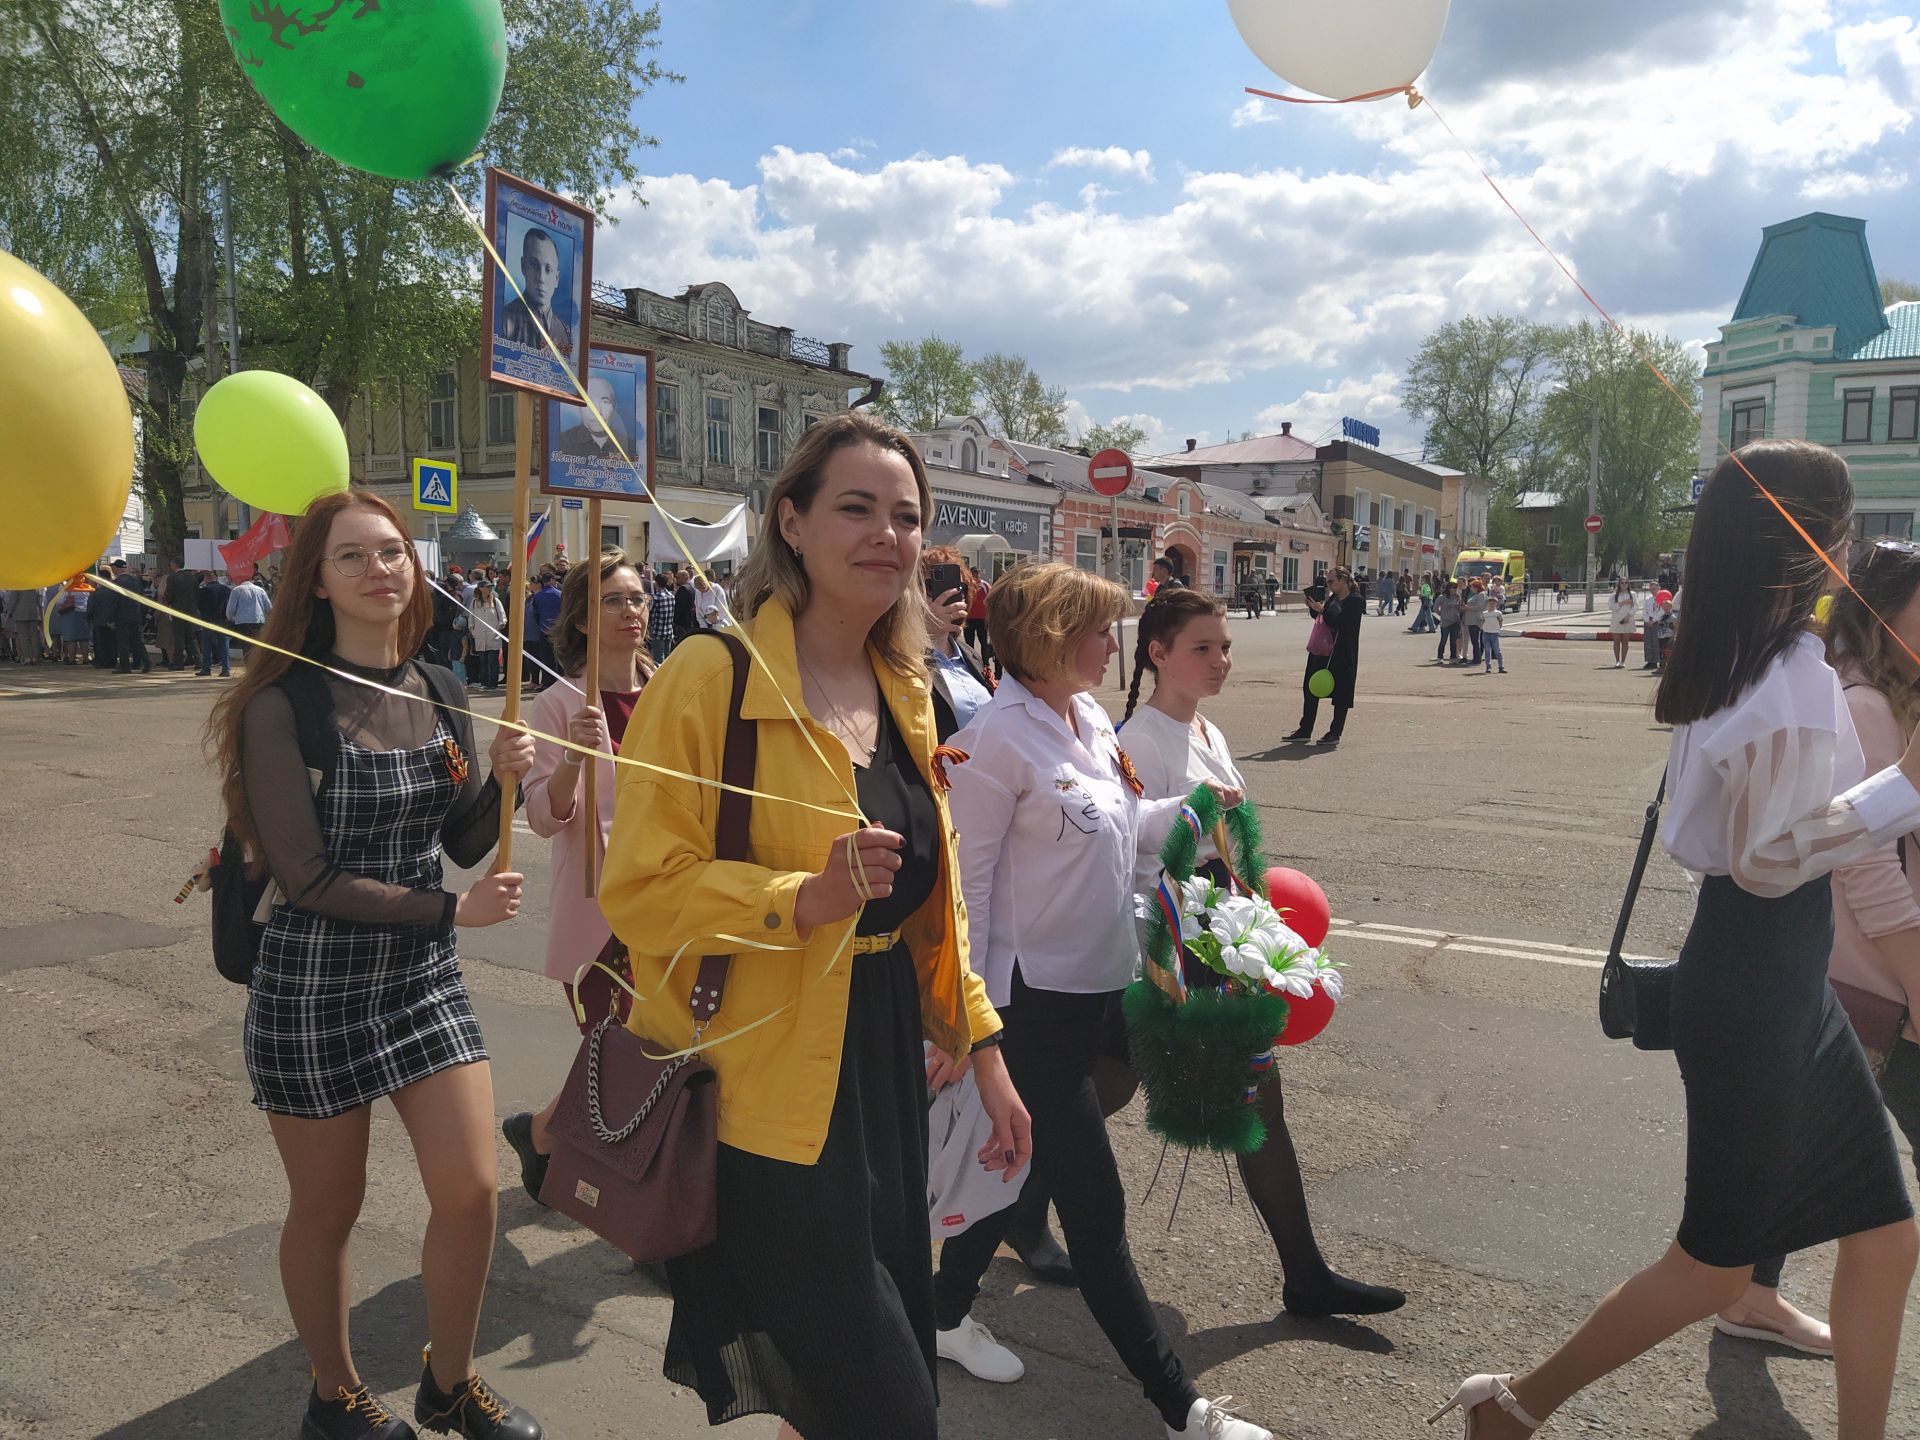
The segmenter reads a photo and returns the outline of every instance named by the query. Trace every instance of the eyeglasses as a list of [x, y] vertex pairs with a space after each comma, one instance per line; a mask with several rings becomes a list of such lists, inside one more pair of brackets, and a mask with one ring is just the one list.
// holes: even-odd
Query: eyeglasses
[[1886, 551], [1904, 555], [1912, 555], [1920, 552], [1920, 543], [1912, 541], [1889, 538], [1881, 538], [1875, 542], [1874, 549], [1878, 551]]
[[394, 572], [406, 567], [412, 552], [408, 546], [392, 545], [369, 551], [357, 547], [344, 549], [328, 558], [342, 575], [351, 578], [363, 576], [367, 572], [370, 560], [377, 558], [385, 571]]
[[638, 611], [648, 609], [650, 602], [649, 598], [644, 592], [623, 592], [604, 595], [600, 598], [600, 604], [603, 610], [609, 612], [618, 612], [622, 610], [631, 610]]

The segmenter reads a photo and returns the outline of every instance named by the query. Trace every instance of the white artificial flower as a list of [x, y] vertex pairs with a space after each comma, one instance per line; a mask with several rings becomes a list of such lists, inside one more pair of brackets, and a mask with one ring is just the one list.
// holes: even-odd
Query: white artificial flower
[[1215, 908], [1222, 897], [1218, 887], [1208, 875], [1200, 874], [1179, 882], [1180, 908], [1183, 916], [1196, 917]]
[[1328, 998], [1337, 1004], [1343, 998], [1344, 984], [1341, 972], [1329, 964], [1325, 964], [1323, 955], [1323, 961], [1317, 976], [1318, 982]]

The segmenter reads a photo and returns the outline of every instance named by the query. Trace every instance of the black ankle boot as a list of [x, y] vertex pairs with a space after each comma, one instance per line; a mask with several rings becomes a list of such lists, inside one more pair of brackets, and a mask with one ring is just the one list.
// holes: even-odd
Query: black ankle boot
[[532, 1416], [498, 1396], [478, 1374], [470, 1376], [449, 1393], [440, 1390], [429, 1365], [425, 1365], [415, 1404], [415, 1421], [427, 1430], [463, 1436], [467, 1440], [543, 1440], [544, 1430]]
[[341, 1387], [333, 1400], [323, 1400], [316, 1390], [312, 1393], [301, 1430], [302, 1440], [416, 1440], [416, 1433], [404, 1420], [387, 1412], [364, 1383], [352, 1390]]
[[531, 1112], [519, 1112], [506, 1118], [502, 1125], [503, 1135], [519, 1158], [523, 1188], [536, 1204], [545, 1205], [540, 1193], [547, 1173], [550, 1156], [541, 1154], [535, 1146], [532, 1130], [533, 1116]]

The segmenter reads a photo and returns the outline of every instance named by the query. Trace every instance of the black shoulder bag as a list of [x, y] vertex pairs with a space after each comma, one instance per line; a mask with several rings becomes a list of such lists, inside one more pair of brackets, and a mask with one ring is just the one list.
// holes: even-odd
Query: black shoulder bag
[[1599, 1011], [1603, 1033], [1610, 1039], [1630, 1038], [1637, 1049], [1672, 1050], [1671, 1005], [1676, 961], [1631, 961], [1623, 958], [1622, 949], [1640, 886], [1657, 834], [1658, 822], [1667, 777], [1664, 771], [1656, 795], [1646, 810], [1645, 823], [1601, 977]]

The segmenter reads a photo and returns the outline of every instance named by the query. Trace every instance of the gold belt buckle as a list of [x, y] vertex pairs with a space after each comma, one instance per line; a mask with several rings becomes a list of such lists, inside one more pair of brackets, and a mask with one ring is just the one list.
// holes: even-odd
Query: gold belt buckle
[[891, 949], [895, 943], [896, 935], [890, 932], [883, 932], [878, 934], [855, 937], [852, 943], [851, 952], [856, 955], [878, 953]]

